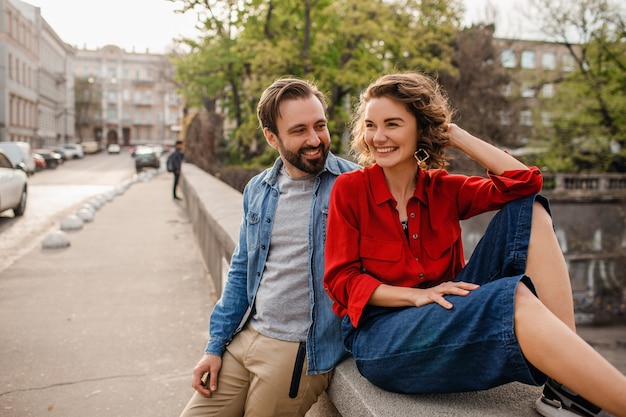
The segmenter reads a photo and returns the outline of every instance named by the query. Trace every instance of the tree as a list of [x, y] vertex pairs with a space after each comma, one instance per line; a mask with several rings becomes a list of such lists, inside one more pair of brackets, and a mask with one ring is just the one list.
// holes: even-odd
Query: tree
[[[452, 53], [453, 72], [447, 71], [442, 72], [439, 78], [447, 93], [456, 112], [454, 120], [465, 129], [491, 143], [501, 146], [515, 146], [514, 140], [519, 125], [516, 118], [510, 118], [509, 123], [502, 124], [502, 112], [518, 108], [521, 104], [522, 98], [504, 95], [505, 88], [511, 81], [511, 74], [498, 64], [500, 51], [494, 46], [493, 36], [495, 28], [493, 24], [479, 24], [457, 32]], [[484, 174], [484, 169], [473, 163], [463, 153], [451, 151], [453, 158], [450, 169]]]
[[239, 1], [197, 0], [174, 0], [182, 5], [181, 11], [198, 9], [202, 11], [205, 36], [198, 42], [187, 40], [192, 52], [176, 60], [178, 81], [183, 95], [194, 105], [209, 99], [216, 101], [233, 126], [228, 141], [232, 162], [255, 160], [267, 165], [276, 155], [266, 147], [255, 117], [256, 104], [263, 89], [276, 78], [287, 75], [302, 77], [314, 81], [329, 97], [329, 125], [333, 139], [333, 152], [344, 151], [343, 141], [353, 105], [361, 90], [381, 72], [395, 70], [419, 70], [433, 74], [450, 66], [449, 54], [460, 19], [459, 1], [430, 0], [417, 2], [406, 0], [374, 0], [367, 2], [356, 0], [255, 0]]
[[624, 17], [626, 12], [620, 4], [611, 0], [531, 0], [542, 32], [556, 41], [561, 42], [568, 48], [576, 68], [570, 75], [561, 80], [557, 97], [557, 113], [554, 118], [554, 131], [555, 139], [551, 147], [551, 151], [545, 158], [544, 163], [562, 170], [577, 171], [615, 171], [626, 172], [626, 28]]

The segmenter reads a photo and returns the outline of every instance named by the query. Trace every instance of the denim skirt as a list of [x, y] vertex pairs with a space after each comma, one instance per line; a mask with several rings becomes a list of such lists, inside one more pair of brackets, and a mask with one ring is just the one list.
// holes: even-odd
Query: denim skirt
[[454, 280], [476, 283], [482, 285], [467, 296], [445, 296], [455, 306], [450, 311], [434, 303], [419, 307], [392, 308], [367, 306], [363, 313], [359, 327], [355, 329], [347, 316], [343, 318], [342, 327], [345, 346], [352, 355], [361, 374], [372, 383], [386, 390], [401, 393], [445, 393], [484, 390], [515, 381], [533, 385], [543, 385], [547, 377], [527, 362], [522, 353], [514, 332], [514, 298], [517, 285], [521, 281], [535, 293], [530, 277], [524, 276], [534, 201], [540, 202], [550, 213], [548, 201], [540, 194], [507, 203], [493, 218], [467, 264]]

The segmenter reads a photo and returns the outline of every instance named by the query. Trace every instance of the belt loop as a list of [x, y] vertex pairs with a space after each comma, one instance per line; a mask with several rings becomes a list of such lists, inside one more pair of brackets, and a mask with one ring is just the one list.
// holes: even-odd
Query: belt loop
[[290, 388], [289, 393], [289, 397], [293, 399], [297, 397], [298, 392], [300, 383], [301, 375], [306, 355], [306, 342], [300, 342], [298, 347], [298, 351], [296, 356]]

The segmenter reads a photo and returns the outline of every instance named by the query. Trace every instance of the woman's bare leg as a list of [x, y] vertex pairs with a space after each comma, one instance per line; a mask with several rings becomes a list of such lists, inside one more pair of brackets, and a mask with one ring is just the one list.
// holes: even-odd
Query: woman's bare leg
[[554, 314], [571, 329], [575, 330], [573, 299], [570, 278], [565, 260], [554, 231], [551, 217], [540, 203], [534, 202], [532, 225], [528, 253], [526, 273], [532, 280], [540, 300]]
[[523, 354], [530, 363], [550, 377], [569, 387], [583, 397], [618, 417], [626, 416], [626, 377], [581, 338], [559, 318], [554, 314], [523, 284], [519, 284], [515, 296], [515, 332]]

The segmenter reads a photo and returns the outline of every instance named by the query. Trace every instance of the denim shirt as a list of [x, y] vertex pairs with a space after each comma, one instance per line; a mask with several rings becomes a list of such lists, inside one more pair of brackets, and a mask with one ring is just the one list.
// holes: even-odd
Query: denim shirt
[[[243, 216], [239, 234], [239, 241], [233, 253], [226, 283], [221, 297], [218, 301], [211, 315], [209, 331], [210, 337], [204, 353], [221, 356], [232, 339], [242, 328], [254, 307], [255, 299], [265, 266], [279, 194], [276, 177], [283, 163], [279, 157], [273, 166], [251, 179], [244, 189], [243, 198]], [[331, 300], [323, 289], [324, 261], [324, 249], [330, 192], [336, 178], [342, 173], [359, 168], [356, 164], [336, 157], [329, 153], [324, 169], [317, 175], [314, 186], [309, 226], [309, 251], [310, 325], [307, 336], [306, 345], [308, 361], [307, 374], [317, 374], [329, 372], [346, 353], [343, 345], [341, 331], [341, 319], [333, 313]]]

